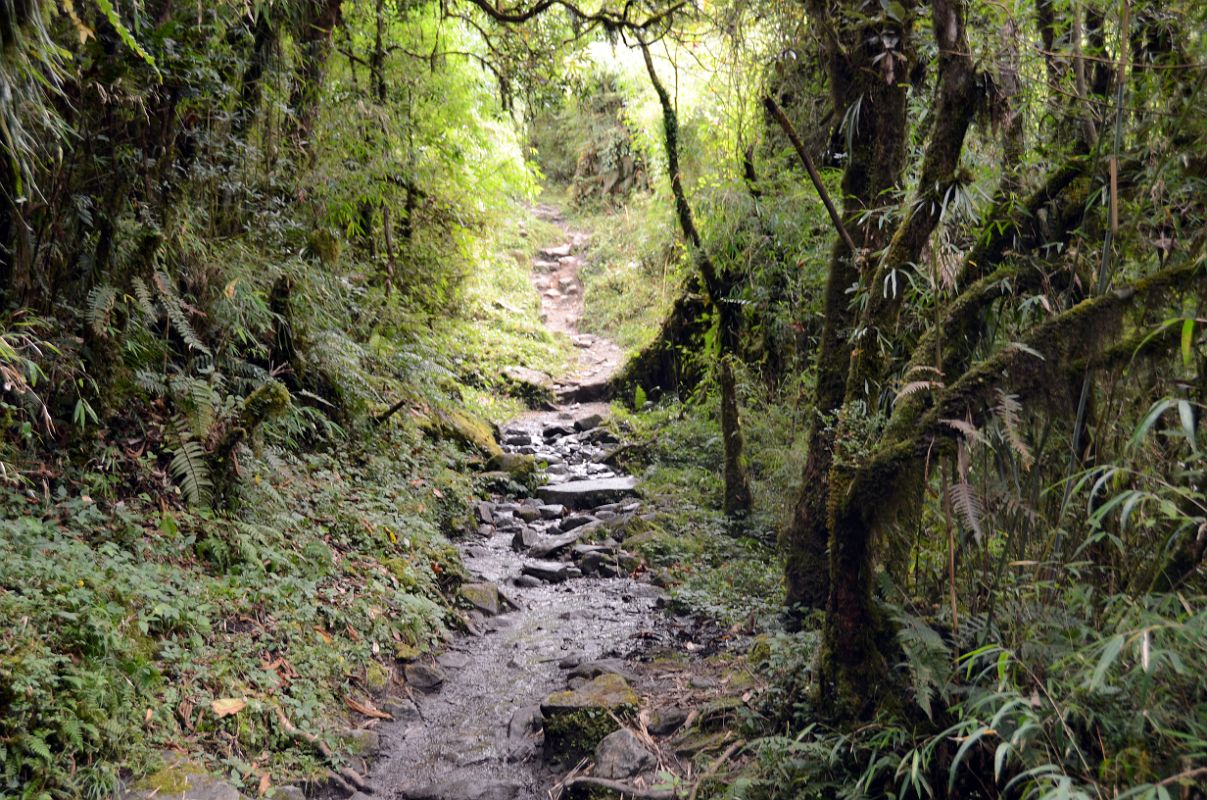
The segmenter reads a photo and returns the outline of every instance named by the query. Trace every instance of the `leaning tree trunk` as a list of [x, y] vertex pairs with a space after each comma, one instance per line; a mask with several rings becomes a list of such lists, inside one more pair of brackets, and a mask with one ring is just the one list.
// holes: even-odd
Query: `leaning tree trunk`
[[742, 516], [751, 509], [751, 493], [744, 463], [743, 446], [736, 393], [736, 382], [730, 361], [735, 352], [740, 318], [724, 301], [730, 292], [704, 248], [682, 183], [678, 154], [678, 123], [676, 111], [668, 93], [658, 77], [649, 48], [644, 41], [640, 40], [642, 52], [649, 76], [662, 108], [668, 169], [677, 217], [684, 236], [699, 267], [704, 286], [718, 320], [718, 359], [724, 458], [724, 510], [729, 517]]

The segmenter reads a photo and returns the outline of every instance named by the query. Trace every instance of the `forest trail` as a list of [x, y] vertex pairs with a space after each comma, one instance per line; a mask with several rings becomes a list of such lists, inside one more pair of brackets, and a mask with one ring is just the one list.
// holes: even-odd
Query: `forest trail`
[[580, 332], [580, 323], [584, 307], [582, 283], [578, 273], [585, 264], [581, 251], [590, 240], [589, 234], [568, 228], [560, 210], [544, 204], [534, 207], [535, 216], [558, 225], [565, 232], [566, 240], [555, 246], [543, 248], [539, 257], [534, 260], [532, 274], [534, 286], [541, 297], [543, 322], [551, 331], [568, 335], [579, 352], [578, 366], [569, 378], [558, 387], [558, 395], [565, 402], [606, 400], [607, 382], [621, 366], [624, 355], [622, 349], [610, 339]]
[[[619, 347], [604, 338], [578, 334], [583, 297], [578, 276], [587, 234], [568, 229], [557, 210], [542, 206], [535, 212], [566, 230], [566, 240], [543, 249], [533, 266], [534, 288], [541, 294], [544, 320], [551, 330], [571, 336], [580, 354], [577, 370], [557, 388], [561, 404], [551, 410], [527, 414], [503, 427], [504, 450], [532, 455], [550, 465], [538, 498], [499, 496], [478, 505], [479, 534], [458, 543], [472, 583], [465, 596], [480, 610], [472, 615], [471, 632], [456, 639], [434, 664], [408, 665], [408, 685], [417, 690], [429, 685], [431, 692], [414, 691], [415, 706], [409, 719], [399, 719], [382, 729], [383, 755], [371, 774], [378, 796], [415, 800], [517, 800], [547, 797], [561, 774], [576, 763], [551, 764], [542, 751], [542, 704], [551, 693], [580, 684], [593, 672], [630, 673], [626, 664], [646, 642], [658, 638], [651, 630], [661, 589], [623, 576], [635, 561], [619, 547], [624, 523], [642, 510], [633, 479], [616, 473], [602, 461], [615, 441], [600, 425], [608, 410], [601, 391], [623, 356]], [[580, 396], [597, 402], [577, 403]]]

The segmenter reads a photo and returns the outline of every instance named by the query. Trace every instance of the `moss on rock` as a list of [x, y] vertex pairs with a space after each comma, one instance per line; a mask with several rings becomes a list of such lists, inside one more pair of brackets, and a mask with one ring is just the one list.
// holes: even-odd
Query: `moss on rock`
[[529, 455], [502, 452], [497, 457], [492, 458], [489, 464], [490, 468], [500, 470], [509, 474], [513, 480], [525, 484], [537, 474], [537, 463], [534, 457]]
[[463, 446], [478, 452], [492, 462], [502, 459], [504, 453], [488, 423], [460, 411], [451, 411], [436, 409], [432, 415], [421, 420], [420, 425], [429, 433], [439, 438], [450, 439]]
[[591, 754], [602, 739], [620, 727], [619, 718], [636, 712], [638, 697], [623, 676], [604, 673], [577, 689], [553, 693], [547, 697], [541, 707], [544, 716], [545, 750], [548, 757], [569, 761], [576, 761]]
[[132, 788], [123, 795], [123, 800], [212, 800], [239, 800], [240, 794], [235, 787], [209, 774], [204, 767], [194, 762], [185, 760], [175, 760], [137, 782]]

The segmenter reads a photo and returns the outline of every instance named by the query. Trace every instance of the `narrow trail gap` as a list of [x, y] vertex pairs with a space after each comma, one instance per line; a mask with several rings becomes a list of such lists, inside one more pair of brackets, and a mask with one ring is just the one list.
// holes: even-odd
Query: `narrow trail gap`
[[507, 451], [530, 454], [549, 465], [539, 499], [499, 496], [478, 505], [479, 535], [458, 542], [473, 582], [470, 587], [478, 631], [458, 638], [434, 665], [415, 664], [408, 667], [408, 684], [420, 690], [426, 682], [432, 692], [415, 691], [416, 710], [382, 729], [383, 753], [371, 777], [380, 796], [416, 800], [517, 800], [549, 797], [549, 790], [574, 763], [550, 765], [541, 750], [542, 702], [550, 694], [606, 672], [637, 680], [629, 664], [646, 643], [656, 640], [654, 617], [663, 590], [625, 576], [637, 561], [620, 547], [623, 523], [642, 511], [632, 477], [618, 474], [601, 461], [616, 440], [600, 426], [608, 411], [603, 388], [624, 357], [620, 347], [605, 338], [579, 334], [583, 294], [578, 275], [588, 234], [569, 229], [558, 210], [542, 205], [534, 213], [563, 227], [565, 241], [543, 249], [533, 266], [533, 285], [541, 295], [544, 321], [551, 330], [571, 336], [579, 352], [579, 368], [558, 389], [560, 404], [552, 410], [528, 413], [503, 427], [503, 446]]

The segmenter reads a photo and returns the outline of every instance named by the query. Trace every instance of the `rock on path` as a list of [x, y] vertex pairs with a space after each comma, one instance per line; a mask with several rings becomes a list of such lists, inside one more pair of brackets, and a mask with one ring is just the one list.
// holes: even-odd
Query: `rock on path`
[[[441, 657], [442, 666], [416, 661], [406, 667], [418, 713], [381, 727], [383, 755], [370, 776], [378, 797], [422, 800], [538, 800], [560, 777], [551, 764], [570, 753], [545, 753], [548, 740], [556, 745], [575, 704], [598, 701], [615, 710], [626, 710], [638, 701], [627, 683], [624, 657], [639, 648], [643, 631], [651, 627], [658, 591], [626, 576], [637, 560], [622, 550], [623, 526], [640, 508], [633, 498], [638, 482], [602, 464], [612, 438], [602, 426], [609, 412], [605, 403], [573, 404], [573, 397], [603, 398], [608, 379], [621, 363], [621, 350], [607, 339], [577, 335], [582, 303], [578, 271], [586, 235], [567, 230], [565, 241], [546, 247], [534, 265], [534, 280], [548, 328], [574, 337], [581, 363], [573, 376], [553, 385], [563, 405], [544, 412], [532, 412], [504, 427], [500, 437], [504, 450], [549, 466], [537, 498], [498, 497], [475, 506], [478, 535], [461, 544], [465, 565], [474, 577], [460, 591], [475, 636], [457, 641], [455, 659]], [[620, 736], [604, 748], [609, 769], [617, 775], [647, 765], [641, 753]], [[548, 387], [541, 372], [514, 372], [512, 382]], [[536, 212], [566, 227], [555, 210], [541, 206]], [[570, 657], [576, 666], [569, 675], [558, 666]], [[584, 684], [578, 692], [566, 691], [568, 679]]]

